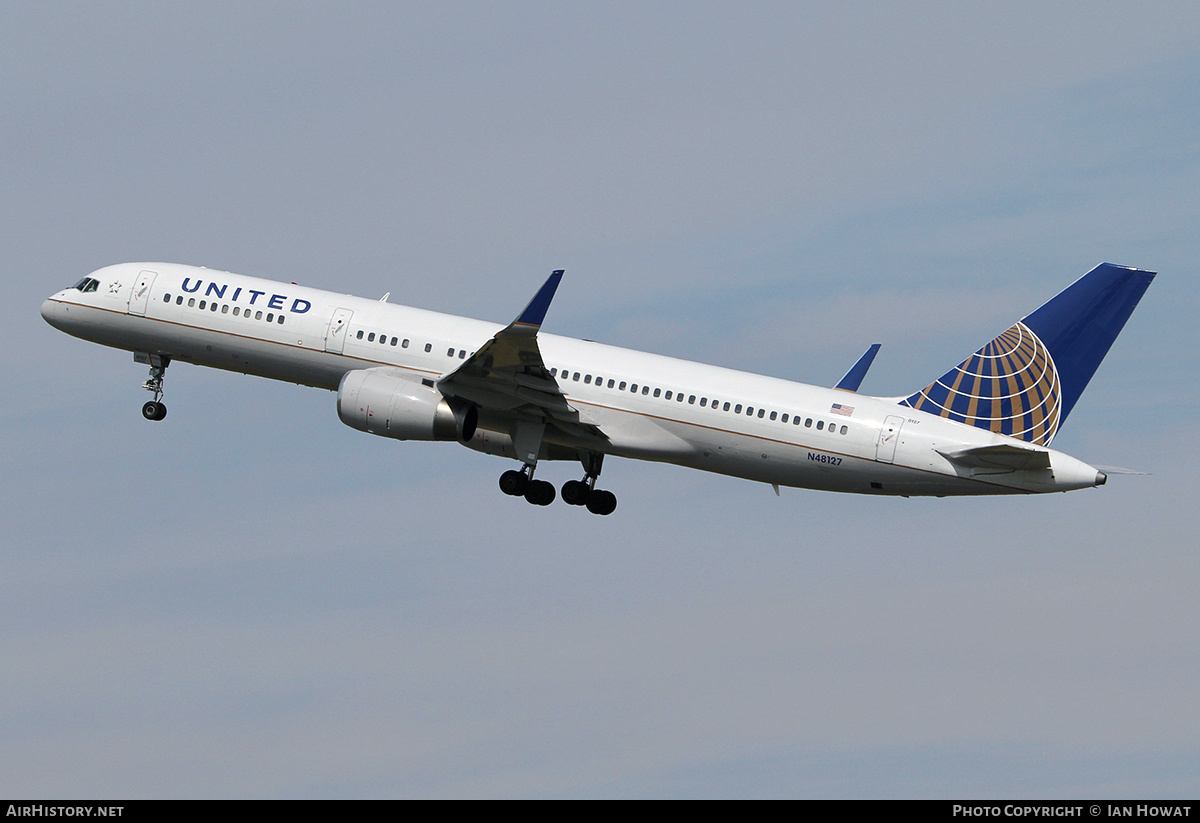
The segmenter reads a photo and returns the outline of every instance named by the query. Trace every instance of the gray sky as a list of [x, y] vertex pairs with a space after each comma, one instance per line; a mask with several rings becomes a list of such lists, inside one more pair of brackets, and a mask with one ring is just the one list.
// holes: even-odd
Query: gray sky
[[[0, 246], [9, 344], [2, 349], [5, 546], [0, 561], [0, 791], [7, 796], [1192, 796], [1200, 790], [1200, 614], [1192, 458], [1197, 452], [1197, 191], [1200, 187], [1200, 13], [1194, 3], [817, 4], [601, 3], [115, 5], [14, 3], [0, 5]], [[506, 322], [555, 267], [568, 269], [546, 330], [828, 385], [873, 341], [885, 344], [862, 390], [889, 396], [918, 388], [1102, 260], [1161, 272], [1054, 445], [1086, 461], [1152, 471], [1084, 492], [1022, 499], [888, 500], [785, 490], [663, 466], [610, 460], [603, 477], [621, 505], [608, 519], [562, 505], [536, 510], [495, 488], [506, 463], [448, 444], [401, 444], [359, 434], [338, 423], [332, 394], [179, 364], [168, 372], [169, 419], [157, 426], [140, 419], [144, 370], [128, 355], [60, 335], [37, 316], [41, 299], [103, 264], [171, 259]], [[557, 484], [577, 473], [564, 463], [542, 469]]]

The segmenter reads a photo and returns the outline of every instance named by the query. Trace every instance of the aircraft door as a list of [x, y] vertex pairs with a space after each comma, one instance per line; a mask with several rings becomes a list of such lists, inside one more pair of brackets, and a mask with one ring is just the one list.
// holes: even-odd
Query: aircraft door
[[901, 429], [904, 420], [902, 416], [889, 415], [880, 429], [876, 449], [876, 460], [880, 462], [893, 463]]
[[325, 340], [325, 351], [330, 353], [343, 354], [345, 342], [348, 331], [350, 320], [353, 314], [352, 310], [337, 308], [331, 317]]
[[153, 283], [157, 275], [156, 271], [146, 271], [140, 272], [130, 295], [127, 313], [145, 316]]

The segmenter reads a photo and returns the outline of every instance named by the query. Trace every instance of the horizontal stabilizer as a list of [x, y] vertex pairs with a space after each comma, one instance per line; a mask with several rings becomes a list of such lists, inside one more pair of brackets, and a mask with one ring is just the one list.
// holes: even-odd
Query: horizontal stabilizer
[[1115, 475], [1150, 476], [1149, 472], [1140, 471], [1121, 467], [1111, 466], [1101, 466], [1097, 465], [1096, 468], [1106, 474]]
[[988, 468], [1014, 471], [1046, 469], [1050, 468], [1050, 457], [1048, 452], [1020, 447], [1006, 444], [973, 448], [952, 452], [938, 451], [942, 456], [954, 463], [965, 468]]
[[839, 382], [835, 387], [837, 389], [856, 393], [882, 344], [874, 343], [867, 350]]

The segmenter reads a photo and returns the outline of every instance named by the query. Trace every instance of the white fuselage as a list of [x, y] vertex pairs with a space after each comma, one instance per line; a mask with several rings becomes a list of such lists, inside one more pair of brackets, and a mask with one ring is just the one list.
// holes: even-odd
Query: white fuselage
[[[603, 453], [666, 462], [783, 486], [893, 495], [949, 495], [1063, 491], [1099, 485], [1104, 477], [1094, 468], [1065, 454], [898, 405], [895, 399], [870, 397], [540, 332], [537, 338], [545, 365], [552, 370], [566, 401], [579, 412], [579, 422], [600, 428], [607, 438]], [[452, 371], [504, 326], [497, 324], [225, 272], [176, 264], [138, 263], [106, 267], [90, 275], [100, 284], [92, 292], [66, 289], [47, 299], [41, 311], [50, 324], [80, 338], [131, 351], [333, 390], [348, 371], [388, 366], [422, 378], [437, 379]], [[961, 450], [1005, 444], [1050, 454], [1050, 469], [965, 468], [944, 456]], [[504, 455], [507, 432], [483, 416], [469, 447]]]

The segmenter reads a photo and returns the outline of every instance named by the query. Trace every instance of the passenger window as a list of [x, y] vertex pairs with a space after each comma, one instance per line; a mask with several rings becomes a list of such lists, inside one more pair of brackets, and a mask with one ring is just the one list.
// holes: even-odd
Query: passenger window
[[254, 320], [261, 320], [263, 315], [263, 311], [256, 311]]
[[555, 368], [550, 368], [550, 373], [552, 377], [557, 377], [557, 369]]
[[776, 420], [777, 414], [775, 411], [772, 411], [769, 416], [769, 419], [772, 421]]
[[392, 347], [396, 347], [398, 342], [398, 338], [394, 336], [390, 338], [390, 344]]
[[817, 423], [816, 427], [818, 431], [824, 430], [823, 429], [824, 425], [824, 421], [818, 420]]
[[194, 307], [196, 302], [194, 298], [189, 298], [188, 302], [188, 306], [189, 308]]
[[789, 415], [786, 413], [784, 413], [781, 418], [781, 422], [786, 424], [789, 420]]
[[181, 295], [176, 298], [176, 305], [182, 305], [183, 300], [183, 296]]
[[205, 300], [201, 300], [198, 307], [201, 311], [206, 309], [206, 302]]
[[799, 425], [801, 422], [801, 417], [797, 416], [793, 418], [793, 425]]
[[638, 384], [634, 383], [633, 382], [630, 386], [630, 391], [633, 393], [637, 393], [638, 389]]
[[164, 295], [164, 302], [166, 303], [170, 303], [171, 297], [169, 293]]
[[750, 406], [747, 406], [746, 410], [746, 414], [749, 416], [753, 416], [754, 410], [754, 408]]
[[465, 359], [466, 355], [466, 351], [464, 350], [459, 350], [459, 352], [458, 356], [460, 360]]
[[742, 406], [741, 404], [737, 404], [734, 409], [734, 413], [739, 415], [742, 411]]
[[367, 338], [368, 342], [374, 342], [376, 337], [375, 333], [373, 332], [372, 332], [367, 335]]
[[671, 400], [673, 395], [671, 390], [667, 390], [665, 393], [664, 398], [667, 400]]
[[626, 381], [621, 381], [618, 386], [618, 390], [623, 391], [625, 390], [627, 385]]
[[845, 436], [848, 432], [848, 428], [846, 425], [842, 425], [840, 429], [840, 434]]
[[805, 427], [811, 427], [813, 422], [812, 418], [806, 418], [804, 423]]
[[765, 411], [764, 409], [760, 408], [759, 408], [757, 412], [757, 417], [761, 419], [762, 418], [764, 417]]
[[722, 407], [722, 411], [728, 412], [730, 409], [730, 404], [729, 402], [725, 402]]
[[653, 396], [657, 398], [659, 397], [661, 393], [661, 389], [659, 388], [655, 388], [653, 392]]
[[448, 349], [447, 354], [448, 357], [453, 357], [455, 353], [455, 351], [453, 347], [452, 347]]
[[214, 301], [214, 302], [210, 304], [210, 309], [212, 312], [216, 312], [218, 308], [218, 304]]
[[573, 381], [577, 383], [580, 379], [581, 375], [579, 372], [574, 372], [573, 377]]
[[431, 343], [427, 343], [424, 349], [426, 353], [427, 353], [431, 352], [432, 348], [432, 344]]
[[677, 402], [683, 402], [685, 396], [681, 393], [677, 393], [676, 398]]
[[614, 380], [612, 379], [608, 379], [607, 384], [607, 388], [609, 388], [610, 389], [614, 387]]
[[279, 314], [277, 319], [277, 323], [279, 324], [283, 324], [285, 315], [281, 314]]
[[233, 314], [235, 317], [240, 316], [240, 307], [235, 306], [233, 309]]
[[700, 399], [700, 403], [701, 407], [706, 407], [707, 402], [707, 398], [703, 397]]
[[649, 391], [649, 387], [644, 385], [645, 386], [642, 386], [641, 392], [643, 395], [647, 395]]
[[357, 332], [356, 338], [360, 340], [364, 338], [365, 331], [361, 330]]
[[690, 404], [694, 404], [696, 400], [696, 396], [694, 395], [689, 395], [688, 399], [688, 403]]
[[591, 383], [592, 375], [590, 374], [586, 374], [584, 380], [585, 384], [589, 384]]
[[223, 304], [221, 308], [222, 315], [223, 314], [228, 314], [229, 312], [229, 307], [227, 304]]

